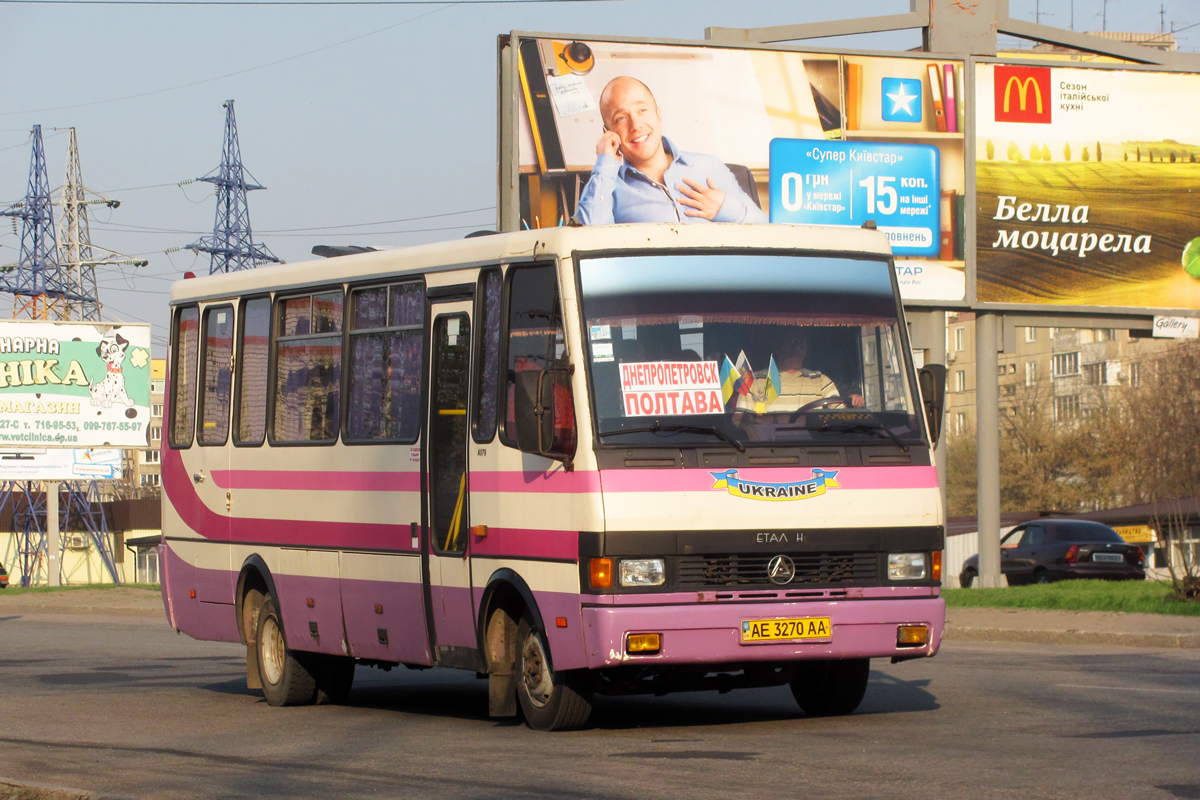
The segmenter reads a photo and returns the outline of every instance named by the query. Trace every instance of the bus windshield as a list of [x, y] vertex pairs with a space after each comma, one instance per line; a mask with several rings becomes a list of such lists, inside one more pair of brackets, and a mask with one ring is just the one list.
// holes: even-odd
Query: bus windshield
[[725, 254], [711, 255], [683, 254], [582, 258], [579, 264], [585, 332], [598, 435], [603, 445], [730, 444], [741, 449], [754, 444], [860, 444], [888, 440], [905, 446], [922, 438], [903, 353], [890, 264], [886, 259], [809, 255]]

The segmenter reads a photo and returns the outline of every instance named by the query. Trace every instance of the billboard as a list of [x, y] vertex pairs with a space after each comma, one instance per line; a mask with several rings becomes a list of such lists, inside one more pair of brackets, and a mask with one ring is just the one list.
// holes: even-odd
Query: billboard
[[532, 37], [514, 39], [516, 114], [500, 116], [513, 129], [501, 130], [502, 151], [515, 146], [517, 175], [509, 189], [507, 227], [536, 228], [567, 224], [682, 221], [761, 222], [859, 226], [869, 218], [890, 237], [903, 299], [910, 301], [961, 301], [965, 300], [965, 123], [963, 62], [928, 57], [884, 57], [742, 48]]
[[121, 449], [30, 449], [0, 450], [0, 479], [14, 481], [118, 480], [123, 477]]
[[146, 448], [150, 418], [150, 326], [58, 322], [0, 321], [0, 449], [17, 447], [58, 448], [121, 447]]
[[1200, 178], [1200, 108], [1188, 101], [1200, 92], [1200, 75], [1151, 71], [980, 63], [975, 65], [976, 211], [976, 298], [977, 302], [1133, 309], [1200, 309], [1200, 204], [1195, 191]]

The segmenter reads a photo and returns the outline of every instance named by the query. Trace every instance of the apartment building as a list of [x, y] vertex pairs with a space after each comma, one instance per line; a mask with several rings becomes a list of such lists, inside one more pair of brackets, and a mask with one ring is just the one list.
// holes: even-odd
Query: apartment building
[[151, 416], [149, 442], [146, 449], [126, 451], [129, 455], [126, 461], [128, 484], [131, 490], [131, 496], [144, 498], [157, 496], [161, 482], [161, 458], [160, 451], [163, 435], [163, 422], [166, 370], [166, 359], [151, 359]]
[[[1105, 387], [1139, 384], [1144, 362], [1159, 356], [1170, 345], [1170, 341], [1131, 336], [1128, 330], [1109, 328], [1042, 328], [1017, 326], [1012, 351], [999, 354], [1000, 413], [1013, 413], [1016, 402], [1033, 402], [1060, 423], [1075, 419], [1095, 408]], [[951, 436], [972, 435], [976, 428], [975, 313], [948, 313], [946, 328], [947, 376], [946, 428]]]

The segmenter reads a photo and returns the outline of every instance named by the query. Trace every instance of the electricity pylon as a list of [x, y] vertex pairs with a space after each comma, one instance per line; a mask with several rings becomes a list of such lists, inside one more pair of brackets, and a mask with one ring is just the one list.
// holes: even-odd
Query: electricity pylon
[[[5, 274], [0, 290], [14, 294], [13, 318], [50, 321], [71, 319], [69, 308], [99, 307], [93, 270], [90, 293], [74, 281], [72, 271], [62, 263], [56, 241], [53, 211], [40, 124], [32, 130], [33, 150], [26, 199], [0, 214], [22, 220], [20, 259], [13, 269]], [[0, 506], [12, 507], [22, 585], [28, 586], [49, 578], [48, 538], [41, 524], [47, 513], [46, 491], [58, 494], [59, 531], [68, 531], [73, 520], [84, 526], [114, 582], [121, 583], [108, 537], [107, 521], [102, 511], [96, 511], [100, 500], [97, 482], [47, 482], [44, 490], [38, 481], [6, 481], [0, 484]], [[78, 228], [79, 192], [70, 193], [72, 168], [79, 188], [78, 153], [72, 128], [71, 165], [68, 169], [68, 186], [64, 188], [64, 208], [74, 208], [73, 248], [79, 264], [92, 260], [85, 216], [82, 239]], [[60, 565], [65, 541], [60, 537], [56, 563]]]
[[84, 301], [71, 284], [68, 273], [59, 263], [52, 206], [40, 124], [32, 129], [32, 153], [27, 192], [23, 201], [0, 213], [22, 220], [20, 256], [17, 264], [6, 268], [0, 290], [14, 295], [13, 318], [46, 319], [65, 319], [67, 301]]
[[198, 179], [216, 186], [217, 204], [213, 233], [188, 246], [193, 252], [211, 253], [210, 274], [221, 273], [255, 268], [261, 264], [281, 262], [267, 247], [253, 243], [246, 193], [253, 190], [264, 189], [261, 185], [246, 182], [247, 173], [242, 164], [234, 111], [234, 100], [230, 99], [224, 105], [226, 116], [222, 162], [216, 173]]
[[101, 204], [115, 210], [121, 202], [102, 196], [83, 185], [76, 129], [71, 127], [67, 167], [61, 202], [60, 230], [62, 237], [59, 247], [59, 263], [66, 272], [68, 282], [76, 288], [79, 299], [66, 298], [64, 319], [101, 322], [101, 307], [96, 276], [96, 267], [127, 265], [139, 267], [149, 264], [146, 260], [135, 259], [95, 245], [91, 242], [87, 206]]

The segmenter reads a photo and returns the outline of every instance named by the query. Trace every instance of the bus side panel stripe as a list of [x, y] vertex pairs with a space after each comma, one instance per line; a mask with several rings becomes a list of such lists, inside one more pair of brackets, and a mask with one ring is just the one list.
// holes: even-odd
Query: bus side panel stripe
[[419, 472], [363, 472], [276, 470], [215, 470], [210, 474], [218, 487], [228, 489], [284, 490], [297, 491], [417, 492], [421, 490]]
[[471, 551], [473, 555], [490, 556], [508, 556], [516, 558], [547, 559], [578, 559], [579, 533], [575, 531], [523, 529], [511, 528], [493, 528], [489, 526], [487, 536], [483, 538], [472, 537]]

